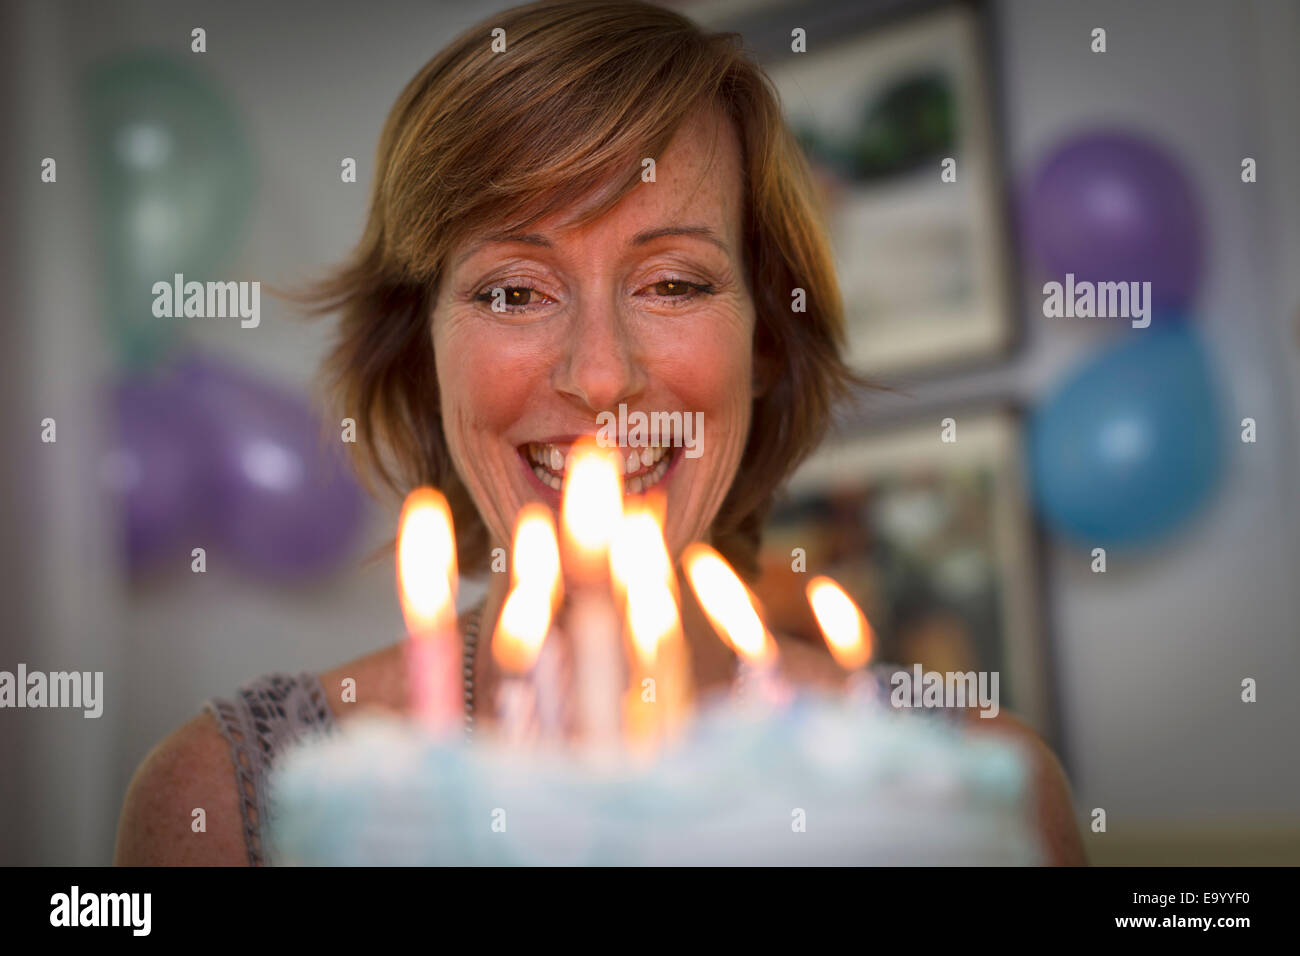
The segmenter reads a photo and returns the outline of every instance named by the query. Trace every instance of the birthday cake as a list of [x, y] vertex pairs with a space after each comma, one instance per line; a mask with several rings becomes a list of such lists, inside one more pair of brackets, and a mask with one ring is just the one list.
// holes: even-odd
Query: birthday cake
[[622, 501], [617, 457], [594, 445], [575, 451], [565, 480], [563, 516], [570, 587], [560, 600], [561, 559], [551, 512], [543, 505], [525, 505], [516, 520], [511, 589], [493, 630], [491, 653], [501, 672], [494, 725], [467, 742], [459, 732], [457, 647], [466, 647], [454, 626], [454, 534], [445, 497], [430, 487], [411, 492], [398, 525], [398, 580], [407, 627], [413, 720], [359, 714], [332, 732], [279, 755], [268, 781], [267, 841], [272, 862], [302, 865], [691, 865], [1034, 864], [1042, 861], [1029, 825], [1027, 760], [1016, 743], [962, 729], [955, 711], [904, 712], [890, 707], [886, 672], [869, 669], [870, 625], [852, 600], [828, 577], [810, 581], [809, 600], [837, 663], [852, 677], [845, 695], [796, 690], [780, 672], [778, 649], [746, 587], [718, 552], [699, 541], [686, 546], [679, 564], [710, 625], [742, 662], [729, 692], [693, 704], [685, 634], [660, 515], [652, 503]]
[[1011, 740], [972, 733], [935, 715], [899, 712], [877, 702], [800, 691], [788, 706], [774, 709], [722, 698], [703, 707], [680, 738], [648, 759], [505, 747], [496, 741], [439, 741], [399, 719], [362, 716], [281, 756], [271, 779], [268, 829], [273, 861], [288, 865], [1035, 865], [1043, 858], [1029, 825], [1027, 760]]

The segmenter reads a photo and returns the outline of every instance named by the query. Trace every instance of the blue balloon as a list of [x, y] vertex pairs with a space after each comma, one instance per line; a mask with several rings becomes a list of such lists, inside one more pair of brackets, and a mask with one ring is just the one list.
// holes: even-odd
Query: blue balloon
[[1036, 505], [1051, 528], [1085, 546], [1123, 547], [1150, 543], [1169, 533], [1203, 504], [1217, 484], [1221, 471], [1221, 444], [1227, 434], [1220, 416], [1209, 360], [1195, 332], [1184, 324], [1124, 333], [1127, 340], [1088, 360], [1031, 416], [1029, 455]]

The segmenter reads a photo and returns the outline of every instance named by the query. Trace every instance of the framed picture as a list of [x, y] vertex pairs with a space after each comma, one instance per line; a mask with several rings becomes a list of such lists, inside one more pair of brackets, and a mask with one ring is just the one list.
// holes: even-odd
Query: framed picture
[[1046, 678], [1046, 651], [1040, 614], [1036, 535], [1023, 478], [1019, 416], [1010, 410], [990, 410], [957, 417], [948, 428], [938, 415], [930, 422], [828, 443], [796, 473], [765, 534], [757, 592], [774, 630], [816, 642], [822, 640], [803, 593], [813, 574], [827, 574], [839, 582], [862, 607], [876, 635], [874, 659], [941, 672], [998, 671], [1000, 708], [1014, 711], [1049, 739], [1054, 730]]
[[1017, 333], [1009, 240], [982, 3], [922, 4], [921, 13], [900, 17], [897, 5], [867, 2], [858, 9], [887, 8], [888, 13], [850, 31], [847, 20], [808, 27], [808, 52], [792, 53], [788, 23], [803, 21], [800, 15], [788, 14], [783, 38], [768, 29], [759, 53], [781, 96], [786, 115], [812, 164], [828, 213], [845, 307], [850, 363], [860, 372], [876, 377], [994, 359], [1010, 350]]

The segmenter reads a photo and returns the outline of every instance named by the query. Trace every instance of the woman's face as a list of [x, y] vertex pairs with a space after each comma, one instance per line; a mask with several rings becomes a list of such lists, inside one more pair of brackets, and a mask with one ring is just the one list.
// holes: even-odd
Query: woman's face
[[[748, 434], [753, 393], [752, 346], [755, 316], [744, 270], [741, 242], [742, 187], [740, 149], [733, 127], [720, 113], [705, 111], [684, 125], [655, 166], [655, 182], [641, 182], [603, 217], [580, 227], [566, 226], [560, 217], [541, 222], [525, 235], [502, 236], [483, 229], [450, 255], [434, 308], [433, 331], [443, 424], [453, 458], [497, 544], [509, 544], [516, 512], [528, 501], [542, 501], [559, 513], [561, 479], [575, 438], [595, 434], [622, 405], [633, 429], [639, 412], [683, 424], [672, 436], [660, 433], [658, 447], [620, 442], [628, 495], [657, 487], [667, 494], [667, 543], [675, 556], [692, 540], [704, 538], [733, 481]], [[683, 433], [688, 418], [701, 427]]]

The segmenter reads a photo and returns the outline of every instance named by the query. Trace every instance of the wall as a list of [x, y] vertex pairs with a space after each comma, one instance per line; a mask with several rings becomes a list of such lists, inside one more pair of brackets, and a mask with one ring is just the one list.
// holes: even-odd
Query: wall
[[[388, 643], [401, 632], [390, 569], [384, 561], [298, 591], [273, 590], [228, 568], [129, 584], [107, 553], [112, 516], [79, 480], [92, 466], [96, 387], [107, 362], [95, 312], [96, 252], [87, 169], [79, 169], [75, 77], [92, 59], [139, 45], [165, 46], [185, 56], [192, 25], [209, 31], [204, 68], [218, 78], [247, 121], [260, 173], [255, 217], [231, 274], [291, 285], [341, 258], [360, 232], [375, 143], [386, 111], [407, 79], [447, 38], [483, 14], [488, 4], [335, 5], [231, 3], [218, 5], [29, 3], [6, 12], [21, 39], [22, 58], [9, 66], [18, 86], [22, 152], [16, 326], [5, 333], [23, 355], [12, 390], [24, 421], [59, 414], [60, 442], [37, 453], [24, 444], [16, 474], [22, 522], [4, 551], [14, 614], [7, 620], [5, 660], [27, 660], [31, 667], [105, 669], [110, 705], [99, 722], [63, 714], [4, 714], [6, 745], [18, 753], [26, 785], [3, 795], [30, 826], [0, 849], [17, 862], [107, 863], [122, 795], [131, 772], [151, 745], [196, 711], [202, 699], [271, 669], [318, 670]], [[1286, 69], [1295, 87], [1296, 17], [1276, 4], [1240, 4], [1230, 19], [1219, 2], [1068, 4], [1017, 0], [996, 5], [1009, 159], [1016, 177], [1031, 169], [1058, 136], [1085, 124], [1122, 120], [1172, 144], [1184, 159], [1213, 222], [1207, 279], [1199, 307], [1234, 418], [1257, 417], [1262, 440], [1233, 459], [1222, 494], [1170, 549], [1114, 563], [1104, 578], [1089, 573], [1085, 554], [1053, 544], [1044, 557], [1065, 753], [1081, 810], [1103, 805], [1116, 828], [1298, 819], [1300, 766], [1293, 758], [1300, 706], [1283, 677], [1300, 672], [1299, 519], [1286, 495], [1296, 486], [1300, 368], [1294, 323], [1297, 204], [1294, 184], [1276, 184], [1297, 153], [1295, 106], [1282, 94]], [[989, 396], [1037, 397], [1097, 334], [1032, 318], [1026, 349], [1004, 365], [914, 387], [912, 408], [956, 407]], [[250, 335], [231, 323], [197, 327], [201, 343], [297, 387], [308, 387], [329, 329], [304, 323], [264, 296], [262, 326]], [[58, 190], [40, 186], [33, 172], [43, 155], [61, 156]], [[1265, 182], [1248, 188], [1237, 179], [1241, 155], [1255, 155]], [[377, 546], [391, 530], [393, 516], [374, 509], [367, 540]], [[1087, 53], [1086, 35], [1095, 24], [1109, 29], [1110, 53]], [[1248, 708], [1236, 696], [1243, 675], [1260, 680], [1260, 703]], [[343, 155], [359, 159], [360, 183], [342, 185], [337, 171]]]

